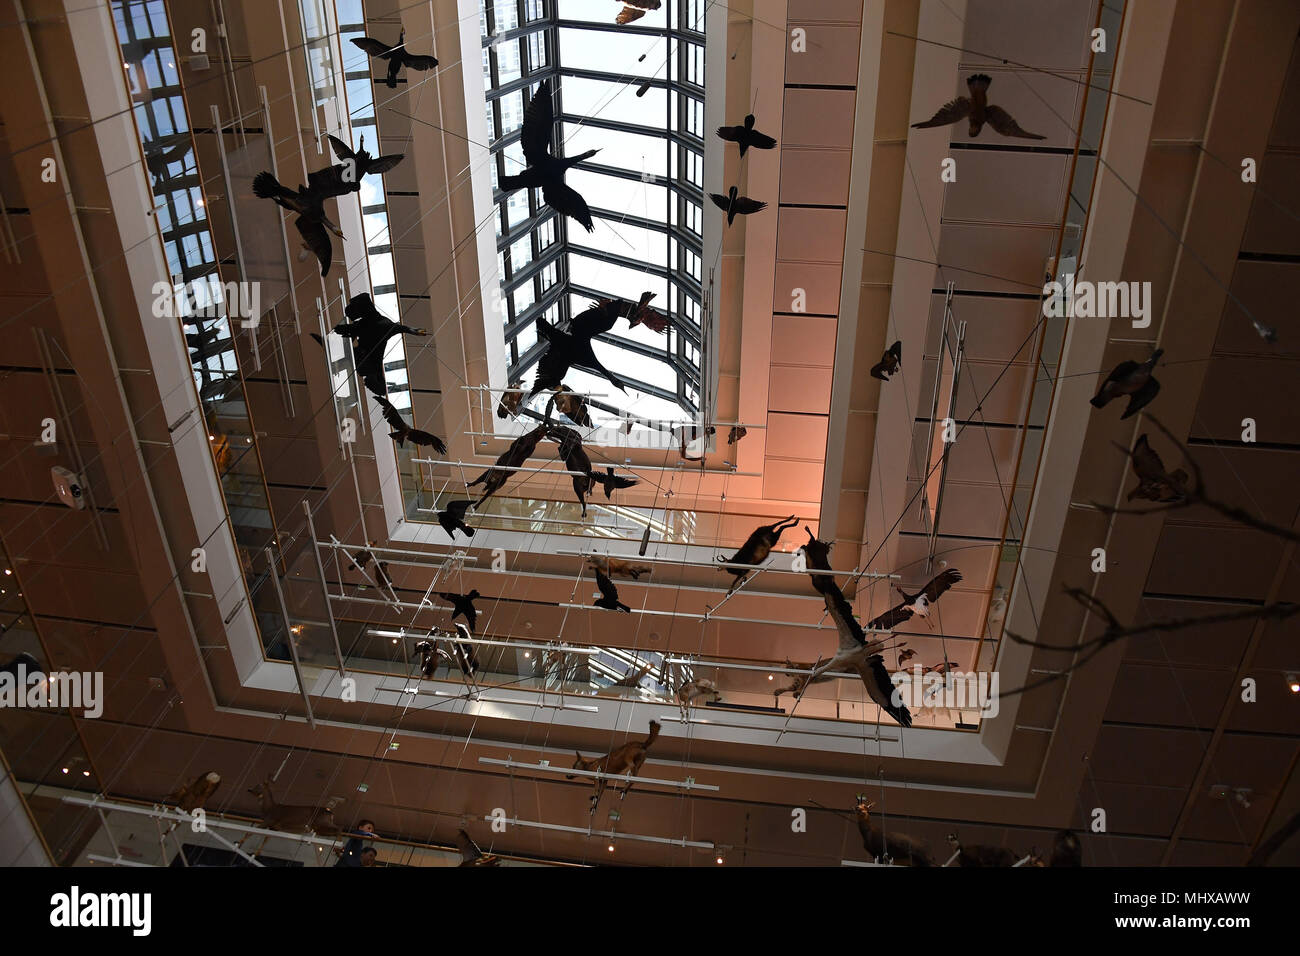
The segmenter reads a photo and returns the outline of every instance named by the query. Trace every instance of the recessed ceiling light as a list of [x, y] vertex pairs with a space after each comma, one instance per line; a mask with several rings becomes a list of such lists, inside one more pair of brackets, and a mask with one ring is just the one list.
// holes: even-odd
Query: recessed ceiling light
[[1287, 683], [1288, 687], [1293, 694], [1300, 694], [1300, 677], [1293, 673], [1287, 675]]

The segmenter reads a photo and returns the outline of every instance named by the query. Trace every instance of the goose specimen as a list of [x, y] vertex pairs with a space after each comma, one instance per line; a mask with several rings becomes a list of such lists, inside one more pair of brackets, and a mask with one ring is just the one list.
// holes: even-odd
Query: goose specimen
[[987, 103], [987, 91], [993, 79], [984, 74], [974, 74], [966, 80], [970, 96], [956, 98], [943, 106], [927, 121], [912, 124], [912, 128], [928, 128], [951, 125], [963, 119], [969, 119], [968, 136], [976, 138], [986, 123], [1002, 136], [1042, 140], [1044, 136], [1025, 131], [1007, 111]]
[[355, 152], [344, 142], [333, 135], [327, 134], [333, 153], [343, 162], [308, 173], [308, 185], [325, 197], [339, 197], [351, 192], [359, 192], [362, 176], [381, 174], [393, 168], [404, 158], [404, 153], [373, 156], [364, 149], [364, 133], [360, 138], [360, 146]]
[[455, 533], [458, 530], [473, 538], [475, 529], [467, 525], [464, 520], [467, 510], [472, 504], [471, 500], [463, 499], [449, 502], [443, 511], [437, 513], [437, 521], [454, 541]]
[[1111, 372], [1090, 402], [1096, 408], [1103, 408], [1114, 398], [1125, 395], [1129, 396], [1129, 403], [1120, 420], [1127, 419], [1150, 403], [1160, 391], [1160, 383], [1151, 375], [1156, 363], [1163, 353], [1163, 349], [1156, 349], [1143, 364], [1130, 360], [1119, 363]]
[[631, 487], [637, 484], [637, 479], [614, 475], [612, 468], [608, 468], [604, 475], [592, 472], [592, 463], [583, 446], [581, 437], [576, 430], [563, 425], [550, 425], [547, 437], [559, 443], [557, 455], [564, 461], [568, 471], [582, 473], [572, 475], [572, 484], [582, 509], [582, 517], [586, 516], [586, 495], [592, 491], [597, 483], [605, 488], [605, 497], [609, 498], [613, 490]]
[[714, 193], [710, 193], [710, 198], [715, 205], [727, 213], [727, 222], [730, 227], [737, 215], [746, 215], [758, 212], [767, 207], [765, 202], [738, 195], [738, 188], [733, 185], [726, 196]]
[[405, 33], [404, 28], [399, 35], [399, 41], [397, 45], [390, 47], [383, 43], [368, 36], [352, 39], [351, 42], [370, 56], [388, 61], [386, 80], [386, 85], [391, 89], [396, 89], [398, 75], [403, 67], [420, 71], [427, 71], [437, 66], [439, 61], [434, 56], [413, 54], [407, 51], [405, 45]]
[[883, 381], [889, 381], [892, 375], [896, 373], [901, 365], [901, 340], [897, 340], [882, 355], [882, 360], [872, 367], [870, 371], [871, 376]]
[[756, 130], [754, 115], [750, 114], [745, 117], [743, 124], [738, 126], [721, 126], [717, 128], [716, 135], [721, 139], [738, 144], [740, 157], [744, 156], [748, 148], [771, 150], [777, 145], [777, 140]]
[[303, 240], [304, 248], [316, 256], [320, 264], [322, 277], [328, 274], [332, 259], [332, 247], [328, 231], [342, 239], [343, 235], [339, 228], [325, 215], [323, 203], [326, 195], [308, 186], [300, 185], [296, 192], [280, 184], [274, 175], [266, 170], [255, 175], [252, 184], [253, 193], [259, 198], [271, 199], [279, 206], [297, 214], [294, 223]]
[[615, 22], [620, 25], [624, 25], [640, 19], [648, 12], [660, 9], [662, 0], [618, 0], [623, 4], [623, 8], [615, 18]]
[[478, 507], [489, 497], [505, 485], [506, 481], [515, 473], [513, 469], [520, 468], [533, 453], [541, 439], [547, 434], [548, 424], [543, 423], [536, 428], [515, 439], [507, 449], [496, 460], [495, 464], [467, 485], [469, 488], [483, 483], [485, 489], [483, 495], [474, 503], [473, 507]]
[[380, 314], [368, 293], [361, 293], [351, 298], [344, 310], [345, 316], [353, 321], [334, 326], [333, 332], [345, 338], [352, 339], [355, 366], [367, 389], [377, 396], [382, 398], [387, 396], [387, 386], [383, 368], [386, 343], [393, 335], [404, 334], [427, 336], [427, 331], [397, 323]]
[[539, 359], [533, 384], [525, 400], [546, 389], [562, 388], [564, 375], [574, 366], [604, 377], [620, 390], [626, 391], [622, 382], [599, 362], [591, 343], [595, 337], [611, 330], [619, 317], [627, 317], [631, 326], [641, 323], [660, 331], [657, 314], [648, 308], [648, 303], [655, 294], [647, 292], [636, 303], [623, 299], [600, 299], [570, 320], [567, 330], [561, 330], [540, 316], [537, 320], [537, 335], [547, 343], [547, 349]]
[[1182, 469], [1178, 469], [1171, 474], [1166, 472], [1163, 462], [1157, 453], [1150, 446], [1147, 435], [1143, 434], [1137, 441], [1130, 453], [1135, 473], [1140, 483], [1126, 496], [1129, 501], [1139, 498], [1160, 503], [1178, 503], [1186, 498], [1189, 475]]
[[472, 589], [468, 594], [461, 594], [445, 592], [438, 592], [438, 595], [453, 606], [452, 620], [459, 616], [463, 616], [467, 622], [471, 633], [476, 629], [477, 613], [473, 601], [482, 596], [476, 589]]
[[500, 189], [507, 192], [522, 188], [540, 188], [545, 202], [558, 212], [576, 220], [589, 232], [594, 232], [591, 214], [587, 204], [581, 195], [564, 183], [564, 176], [569, 168], [595, 155], [599, 150], [590, 150], [572, 157], [558, 157], [553, 154], [554, 116], [549, 80], [542, 80], [525, 109], [520, 140], [527, 166], [519, 175], [504, 175], [499, 178]]
[[496, 866], [500, 864], [500, 858], [493, 854], [484, 854], [475, 842], [471, 839], [466, 830], [460, 828], [457, 833], [456, 843], [461, 855], [462, 861], [458, 866], [463, 867]]
[[381, 407], [385, 421], [395, 429], [388, 436], [395, 441], [399, 447], [404, 447], [405, 442], [409, 440], [416, 446], [430, 446], [440, 455], [445, 455], [448, 446], [441, 438], [426, 431], [410, 427], [396, 408], [385, 398], [377, 397], [376, 401]]
[[[756, 566], [766, 559], [779, 540], [784, 531], [797, 525], [797, 519], [793, 515], [777, 523], [756, 528], [748, 537], [740, 549], [731, 556], [718, 556], [716, 560], [730, 564], [739, 564]], [[730, 568], [722, 569], [736, 577], [727, 593], [732, 592], [744, 579], [750, 573], [750, 569]]]
[[947, 569], [931, 579], [924, 588], [910, 595], [901, 588], [895, 587], [905, 600], [871, 621], [869, 627], [875, 629], [891, 630], [915, 616], [924, 618], [928, 617], [930, 606], [934, 603], [956, 583], [963, 579], [958, 569]]
[[887, 861], [897, 865], [924, 867], [934, 866], [931, 856], [923, 843], [905, 834], [897, 832], [883, 832], [871, 823], [869, 811], [875, 804], [867, 802], [864, 796], [859, 794], [856, 798], [854, 811], [865, 851], [876, 861]]
[[594, 602], [592, 606], [612, 610], [630, 613], [630, 607], [620, 602], [617, 590], [611, 579], [598, 569], [594, 569], [597, 584], [601, 597]]

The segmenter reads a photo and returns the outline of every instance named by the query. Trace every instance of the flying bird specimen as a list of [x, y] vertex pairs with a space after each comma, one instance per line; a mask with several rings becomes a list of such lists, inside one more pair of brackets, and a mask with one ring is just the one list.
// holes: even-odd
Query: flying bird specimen
[[881, 361], [874, 365], [870, 371], [871, 376], [883, 381], [889, 381], [892, 375], [896, 373], [901, 365], [901, 340], [894, 342], [882, 355]]
[[955, 569], [948, 569], [933, 577], [922, 590], [909, 594], [901, 588], [896, 588], [904, 598], [902, 602], [871, 621], [868, 627], [891, 630], [915, 616], [926, 618], [929, 613], [929, 607], [956, 583], [962, 580], [961, 573]]
[[[576, 759], [572, 769], [597, 772], [607, 775], [595, 779], [595, 792], [591, 798], [590, 813], [594, 813], [608, 782], [608, 776], [637, 776], [646, 758], [648, 749], [652, 746], [660, 731], [662, 725], [652, 720], [649, 724], [649, 736], [643, 741], [629, 742], [599, 758], [584, 758], [580, 752], [576, 752]], [[624, 798], [632, 786], [630, 779], [621, 791], [620, 799]], [[566, 779], [575, 779], [576, 775], [566, 775]]]
[[[351, 556], [352, 567], [357, 570], [365, 573], [365, 569], [369, 562], [374, 559], [374, 555], [368, 549], [364, 549]], [[376, 542], [371, 541], [370, 545], [375, 546]]]
[[510, 382], [507, 390], [502, 394], [497, 407], [496, 416], [501, 419], [512, 418], [516, 416], [525, 396], [521, 380], [520, 382]]
[[593, 350], [592, 341], [596, 336], [611, 330], [619, 317], [627, 317], [631, 325], [642, 323], [660, 332], [667, 325], [659, 326], [663, 319], [646, 306], [654, 293], [644, 293], [638, 302], [621, 299], [601, 299], [571, 319], [567, 330], [561, 330], [539, 316], [537, 320], [537, 335], [547, 343], [547, 349], [539, 359], [534, 382], [525, 400], [546, 389], [562, 388], [564, 375], [574, 366], [590, 371], [605, 378], [618, 388], [625, 391], [622, 382], [601, 364]]
[[438, 454], [443, 455], [447, 450], [447, 445], [441, 438], [426, 431], [408, 426], [399, 411], [386, 398], [379, 397], [375, 398], [382, 410], [385, 421], [395, 429], [388, 435], [402, 448], [407, 440], [418, 446], [431, 446]]
[[577, 220], [589, 233], [594, 231], [590, 210], [582, 196], [564, 183], [564, 175], [569, 168], [595, 155], [599, 150], [590, 150], [572, 157], [558, 157], [553, 154], [554, 116], [549, 80], [542, 80], [525, 109], [520, 140], [527, 166], [519, 175], [504, 175], [499, 178], [500, 189], [507, 192], [522, 188], [540, 188], [545, 202], [558, 212]]
[[334, 326], [333, 332], [354, 341], [354, 359], [357, 371], [368, 389], [378, 397], [387, 397], [387, 386], [383, 368], [385, 347], [388, 339], [397, 334], [428, 335], [427, 331], [396, 323], [380, 313], [368, 293], [362, 293], [353, 297], [344, 309], [345, 317], [354, 320]]
[[493, 854], [484, 854], [475, 842], [471, 839], [466, 830], [460, 828], [457, 833], [456, 843], [461, 855], [462, 861], [458, 866], [463, 867], [496, 866], [500, 864], [500, 858]]
[[732, 426], [728, 433], [728, 445], [734, 445], [747, 435], [747, 429], [743, 426]]
[[582, 508], [582, 517], [586, 516], [586, 495], [591, 492], [598, 483], [604, 487], [606, 499], [610, 497], [613, 490], [631, 487], [637, 484], [637, 479], [614, 475], [612, 468], [607, 469], [606, 474], [602, 475], [593, 472], [591, 461], [584, 448], [580, 435], [574, 429], [560, 425], [549, 425], [548, 438], [559, 443], [558, 456], [565, 462], [567, 470], [582, 473], [572, 475], [572, 485]]
[[393, 168], [404, 158], [404, 153], [373, 156], [364, 149], [364, 133], [360, 139], [360, 146], [355, 152], [344, 142], [332, 135], [326, 134], [335, 156], [344, 162], [308, 173], [308, 185], [325, 197], [339, 197], [351, 192], [360, 192], [360, 180], [364, 175], [381, 174]]
[[328, 273], [332, 259], [332, 246], [327, 230], [342, 239], [343, 235], [339, 228], [325, 215], [323, 203], [327, 195], [315, 189], [300, 185], [296, 192], [284, 186], [270, 172], [264, 171], [257, 174], [252, 183], [253, 192], [258, 198], [271, 199], [279, 206], [297, 214], [294, 224], [303, 239], [304, 248], [314, 254], [320, 263], [322, 278]]
[[420, 667], [422, 676], [427, 679], [432, 678], [437, 669], [439, 653], [435, 643], [429, 640], [422, 640], [415, 645], [415, 651], [420, 654]]
[[996, 106], [987, 105], [987, 90], [992, 81], [988, 75], [975, 74], [967, 78], [967, 86], [971, 97], [959, 97], [946, 104], [928, 121], [912, 124], [912, 128], [930, 128], [954, 124], [963, 119], [969, 119], [969, 137], [977, 137], [986, 122], [1001, 136], [1042, 140], [1044, 136], [1025, 131], [1008, 112]]
[[[822, 541], [813, 536], [809, 527], [805, 526], [805, 530], [809, 538], [809, 542], [805, 545], [801, 546], [800, 550], [805, 554], [807, 567], [814, 570], [827, 571], [832, 570], [829, 560], [830, 543]], [[833, 589], [839, 589], [833, 576], [825, 574], [810, 574], [813, 589], [824, 595]]]
[[739, 153], [742, 158], [749, 147], [759, 149], [773, 149], [777, 144], [777, 140], [754, 129], [755, 117], [751, 114], [745, 117], [743, 124], [739, 126], [722, 126], [717, 128], [716, 133], [721, 139], [739, 144]]
[[443, 511], [437, 513], [437, 521], [453, 540], [458, 529], [470, 537], [474, 537], [475, 529], [467, 525], [464, 520], [467, 510], [472, 504], [471, 500], [463, 499], [449, 502]]
[[438, 65], [438, 60], [434, 56], [413, 54], [405, 49], [405, 31], [401, 30], [398, 44], [392, 47], [370, 37], [353, 38], [351, 42], [370, 56], [388, 61], [386, 83], [390, 89], [396, 89], [398, 75], [403, 67], [420, 71], [428, 71]]
[[955, 662], [949, 661], [943, 661], [935, 665], [927, 665], [922, 668], [922, 673], [933, 673], [943, 675], [955, 670], [958, 666]]
[[514, 473], [513, 469], [521, 467], [532, 454], [543, 437], [547, 434], [548, 425], [544, 423], [515, 439], [506, 451], [499, 456], [494, 465], [466, 486], [473, 487], [483, 483], [485, 490], [483, 494], [473, 506], [476, 507], [501, 488]]
[[1160, 391], [1160, 383], [1151, 374], [1157, 361], [1164, 351], [1157, 348], [1145, 362], [1125, 361], [1115, 367], [1090, 402], [1094, 407], [1103, 408], [1114, 398], [1124, 395], [1129, 396], [1129, 403], [1120, 420], [1127, 419], [1150, 403]]
[[595, 576], [601, 597], [594, 602], [592, 606], [612, 610], [630, 613], [630, 607], [620, 602], [617, 590], [611, 579], [598, 569], [595, 569]]
[[640, 19], [645, 16], [646, 12], [660, 9], [662, 0], [618, 0], [623, 4], [623, 8], [617, 16], [615, 22], [620, 25], [624, 25]]
[[1167, 473], [1160, 457], [1150, 446], [1147, 435], [1142, 434], [1130, 453], [1135, 473], [1139, 480], [1139, 485], [1126, 496], [1129, 501], [1139, 498], [1160, 503], [1178, 503], [1186, 498], [1189, 475], [1182, 469], [1178, 469], [1171, 474]]
[[758, 212], [767, 207], [766, 203], [743, 196], [739, 196], [737, 187], [732, 186], [726, 196], [714, 193], [710, 193], [710, 198], [716, 206], [726, 212], [728, 225], [732, 224], [736, 215], [746, 215]]
[[174, 805], [186, 813], [191, 813], [197, 809], [203, 808], [205, 802], [217, 788], [221, 781], [220, 775], [214, 771], [199, 775], [192, 783], [187, 785], [183, 784], [165, 798], [167, 803]]
[[[758, 527], [751, 533], [738, 551], [730, 557], [718, 556], [717, 561], [729, 564], [739, 564], [756, 566], [766, 559], [779, 540], [784, 531], [797, 526], [797, 519], [792, 515], [786, 519], [770, 525]], [[723, 568], [736, 578], [728, 590], [729, 595], [751, 571], [741, 568]]]
[[473, 603], [482, 594], [473, 588], [470, 593], [465, 595], [446, 592], [438, 592], [438, 595], [446, 601], [453, 605], [454, 610], [452, 616], [453, 620], [458, 616], [463, 616], [467, 622], [471, 632], [476, 629], [477, 613]]
[[587, 561], [592, 568], [599, 570], [608, 575], [626, 577], [636, 580], [643, 574], [650, 575], [653, 569], [648, 565], [641, 565], [602, 555], [589, 555]]
[[912, 649], [907, 649], [898, 651], [898, 664], [900, 667], [916, 655], [916, 651]]
[[934, 866], [928, 850], [923, 843], [905, 834], [894, 831], [884, 833], [870, 821], [869, 811], [875, 803], [868, 803], [863, 795], [858, 795], [855, 802], [855, 814], [865, 850], [876, 862], [888, 862], [898, 865], [921, 867]]
[[471, 679], [478, 670], [480, 665], [475, 652], [475, 645], [468, 640], [472, 636], [464, 624], [455, 621], [455, 627], [465, 641], [452, 643], [452, 648], [456, 662], [466, 677]]

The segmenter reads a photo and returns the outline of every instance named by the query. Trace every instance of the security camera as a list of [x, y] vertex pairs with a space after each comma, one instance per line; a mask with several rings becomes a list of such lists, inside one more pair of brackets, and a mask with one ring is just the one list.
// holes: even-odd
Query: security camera
[[62, 503], [77, 510], [82, 510], [86, 507], [85, 500], [85, 482], [80, 476], [60, 466], [53, 466], [51, 473], [54, 487]]

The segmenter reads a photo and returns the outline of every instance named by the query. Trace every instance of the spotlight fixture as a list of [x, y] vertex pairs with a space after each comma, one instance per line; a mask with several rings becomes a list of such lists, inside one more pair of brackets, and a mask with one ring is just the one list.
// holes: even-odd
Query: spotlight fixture
[[1287, 675], [1286, 681], [1289, 689], [1293, 694], [1300, 694], [1300, 675], [1293, 673]]
[[63, 767], [62, 769], [62, 773], [64, 774], [68, 774], [69, 772], [69, 768], [67, 767]]
[[613, 853], [615, 850], [615, 845], [612, 839], [608, 844], [607, 848], [608, 852]]
[[8, 568], [7, 567], [4, 571], [4, 575], [8, 576], [12, 575], [12, 570]]
[[775, 679], [773, 674], [769, 674], [766, 678], [770, 681], [772, 681]]

